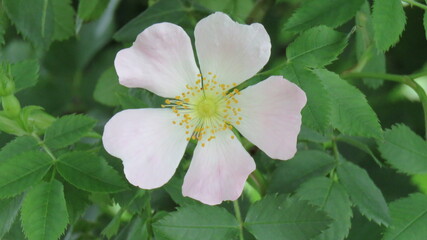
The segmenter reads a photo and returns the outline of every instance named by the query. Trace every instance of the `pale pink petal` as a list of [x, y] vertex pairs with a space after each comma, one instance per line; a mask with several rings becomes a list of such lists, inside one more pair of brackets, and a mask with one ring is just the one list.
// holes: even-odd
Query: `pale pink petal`
[[218, 82], [231, 85], [233, 83], [239, 84], [248, 79], [261, 70], [268, 61], [270, 54], [271, 45], [269, 36], [264, 27], [260, 24], [256, 23], [249, 25], [240, 24], [234, 21], [224, 13], [217, 12], [199, 21], [195, 28], [195, 43], [200, 66], [203, 75], [208, 77], [207, 73], [211, 72], [216, 75]]
[[241, 194], [246, 180], [249, 174], [255, 170], [255, 164], [253, 159], [236, 138], [232, 139], [230, 137], [235, 135], [229, 130], [216, 133], [216, 139], [206, 143], [202, 148], [200, 141], [195, 150], [190, 167], [184, 179], [184, 183], [182, 189], [184, 195], [200, 201], [206, 204], [213, 205], [218, 204], [225, 200], [236, 200]]
[[146, 189], [151, 189], [159, 187], [165, 184], [173, 175], [185, 151], [187, 144], [185, 132], [185, 128], [181, 126], [172, 124], [172, 120], [176, 120], [176, 116], [170, 109], [132, 109], [119, 112], [110, 119], [105, 126], [102, 140], [104, 147], [108, 153], [122, 160], [126, 177], [131, 184]]
[[239, 115], [243, 118], [240, 125], [234, 125], [246, 138], [257, 146], [269, 156], [275, 159], [286, 160], [292, 158], [296, 152], [297, 136], [300, 130], [301, 122], [301, 116], [300, 112], [305, 105], [307, 100], [304, 92], [299, 87], [280, 76], [273, 76], [255, 85], [249, 87], [241, 91], [241, 95], [237, 95], [238, 104], [241, 109]]
[[130, 48], [124, 49], [118, 52], [114, 64], [121, 84], [131, 88], [145, 88], [154, 93], [163, 97], [174, 97], [180, 94], [186, 90], [185, 85], [195, 81], [199, 72], [195, 60], [190, 39], [183, 29], [176, 25], [169, 23], [159, 23], [151, 26], [138, 35], [137, 39]]

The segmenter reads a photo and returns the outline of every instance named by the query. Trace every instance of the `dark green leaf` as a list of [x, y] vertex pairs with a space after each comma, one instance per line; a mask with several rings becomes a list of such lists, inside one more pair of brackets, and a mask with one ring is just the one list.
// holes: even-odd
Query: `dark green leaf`
[[204, 205], [197, 206], [189, 206], [178, 208], [178, 210], [161, 219], [153, 224], [156, 239], [163, 240], [170, 239], [177, 240], [200, 239], [220, 240], [227, 239], [233, 239], [238, 234], [239, 228], [239, 224], [235, 218], [223, 208]]
[[289, 31], [298, 32], [306, 30], [315, 26], [324, 25], [332, 27], [336, 27], [341, 25], [351, 19], [355, 15], [357, 11], [364, 2], [364, 0], [316, 0], [312, 1], [308, 1], [304, 2], [300, 8], [299, 7], [284, 26], [284, 30]]
[[334, 220], [328, 229], [322, 232], [319, 236], [313, 239], [320, 240], [343, 240], [348, 234], [351, 224], [352, 211], [351, 206], [352, 205], [347, 194], [342, 186], [337, 182], [331, 179], [324, 177], [319, 177], [306, 182], [297, 191], [296, 196], [318, 207], [327, 213]]
[[286, 54], [289, 62], [299, 62], [305, 66], [314, 67], [321, 67], [329, 64], [334, 61], [347, 45], [347, 39], [345, 35], [325, 26], [320, 26], [308, 30], [304, 32], [292, 43], [288, 46]]
[[96, 121], [89, 117], [82, 115], [67, 115], [55, 121], [46, 131], [44, 139], [46, 145], [51, 148], [54, 149], [65, 147], [74, 143], [78, 141], [88, 133], [90, 132], [95, 125]]
[[427, 224], [427, 196], [423, 194], [417, 193], [409, 196], [409, 197], [400, 199], [390, 204], [390, 210], [392, 218], [392, 223], [390, 227], [386, 231], [384, 235], [384, 240], [415, 240], [424, 239], [427, 234], [427, 228], [425, 227]]
[[304, 90], [307, 96], [307, 102], [306, 106], [302, 109], [302, 120], [304, 124], [318, 131], [325, 132], [328, 128], [330, 124], [331, 101], [328, 93], [324, 87], [322, 83], [317, 76], [310, 71], [304, 68], [303, 66], [294, 64], [290, 63], [292, 64], [287, 64], [283, 70], [283, 74], [285, 78], [292, 82], [296, 84]]
[[0, 163], [8, 159], [25, 152], [37, 150], [39, 146], [37, 142], [33, 137], [27, 136], [22, 136], [16, 138], [3, 147], [0, 151]]
[[69, 184], [65, 182], [64, 185], [64, 196], [66, 201], [68, 216], [69, 214], [69, 221], [71, 224], [75, 224], [80, 218], [81, 216], [84, 212], [89, 203], [88, 197], [88, 193], [80, 190]]
[[379, 224], [389, 225], [390, 221], [390, 217], [387, 204], [381, 192], [371, 179], [365, 170], [347, 161], [342, 161], [338, 168], [338, 176], [341, 182], [350, 196], [352, 200], [358, 207], [361, 213], [367, 217], [368, 219], [372, 219]]
[[[424, 16], [423, 20], [424, 19], [423, 23], [424, 22], [423, 26], [424, 25], [426, 40], [427, 38], [427, 11], [425, 11]], [[427, 4], [427, 0], [426, 0], [426, 4]]]
[[311, 205], [306, 201], [295, 199], [287, 199], [283, 196], [268, 196], [252, 205], [249, 210], [244, 224], [245, 228], [255, 236], [259, 240], [308, 240], [318, 235], [327, 228], [331, 221], [331, 219], [323, 212], [316, 207]]
[[109, 1], [105, 0], [81, 0], [79, 1], [78, 12], [78, 16], [82, 19], [86, 21], [90, 21], [96, 19], [100, 17], [107, 6]]
[[15, 92], [18, 92], [23, 89], [35, 86], [38, 80], [39, 76], [39, 65], [37, 61], [35, 60], [27, 60], [25, 61], [19, 62], [11, 65], [11, 70], [14, 82], [15, 82]]
[[65, 199], [64, 197], [63, 186], [60, 182], [54, 180], [50, 183], [44, 182], [40, 183], [28, 192], [24, 199], [21, 212], [22, 226], [26, 236], [31, 240], [57, 240], [64, 231], [68, 223], [68, 216]]
[[337, 138], [338, 141], [346, 143], [353, 146], [366, 153], [370, 155], [375, 162], [381, 167], [383, 166], [383, 165], [370, 148], [367, 144], [361, 141], [356, 137], [352, 137], [343, 135], [339, 136]]
[[308, 180], [315, 177], [322, 176], [326, 174], [333, 169], [336, 163], [335, 159], [330, 156], [324, 152], [320, 151], [312, 150], [307, 150], [305, 151], [300, 151], [290, 160], [284, 161], [279, 163], [277, 169], [273, 173], [270, 185], [268, 191], [271, 192], [290, 193], [296, 190], [299, 186], [299, 185]]
[[52, 40], [54, 33], [54, 13], [52, 3], [51, 1], [41, 0], [34, 0], [30, 1], [24, 0], [3, 0], [3, 5], [9, 17], [16, 27], [19, 32], [26, 38], [32, 41], [36, 45], [47, 49]]
[[169, 22], [177, 24], [184, 20], [187, 15], [187, 10], [183, 3], [179, 0], [160, 0], [160, 1], [139, 15], [124, 26], [120, 30], [115, 33], [114, 38], [115, 40], [123, 42], [131, 42], [135, 41], [137, 35], [141, 32], [146, 28], [156, 23], [163, 22]]
[[52, 5], [54, 13], [54, 23], [55, 21], [53, 40], [64, 40], [74, 35], [75, 31], [74, 9], [71, 4], [71, 0], [53, 0]]
[[4, 160], [0, 161], [0, 198], [5, 198], [14, 196], [22, 192], [37, 182], [41, 180], [48, 170], [53, 163], [52, 159], [46, 154], [42, 152], [37, 152], [33, 151], [15, 155], [14, 157]]
[[416, 174], [427, 173], [427, 142], [419, 136], [413, 132], [412, 132], [410, 128], [404, 125], [397, 125], [384, 132], [384, 140], [378, 140], [379, 150], [383, 158], [395, 168], [400, 171], [409, 174]]
[[344, 80], [343, 80], [336, 74], [324, 69], [317, 69], [319, 70], [314, 70], [315, 74], [321, 79], [332, 100], [331, 122], [334, 128], [336, 128], [343, 133], [348, 135], [369, 137], [380, 138], [382, 135], [382, 130], [377, 117], [375, 113], [370, 106], [362, 92]]
[[5, 13], [3, 8], [1, 8], [0, 11], [0, 46], [4, 44], [5, 43], [4, 38], [5, 33], [8, 26], [8, 20]]
[[82, 190], [94, 192], [116, 192], [126, 190], [127, 187], [125, 183], [116, 171], [110, 166], [107, 163], [103, 158], [86, 152], [70, 152], [72, 153], [67, 153], [59, 157], [57, 165], [57, 168], [60, 174], [69, 182]]
[[4, 199], [0, 200], [0, 239], [3, 239], [3, 237], [10, 229], [16, 217], [21, 206], [22, 198], [22, 196], [17, 196], [13, 198]]
[[375, 33], [375, 40], [377, 48], [382, 51], [387, 51], [390, 47], [398, 42], [401, 35], [405, 27], [406, 22], [406, 18], [405, 14], [401, 0], [375, 0], [373, 7], [372, 20]]
[[118, 78], [116, 73], [114, 67], [111, 67], [103, 73], [97, 83], [94, 93], [94, 99], [99, 102], [108, 106], [117, 106], [120, 104], [118, 94], [127, 94], [127, 88], [119, 84]]
[[190, 198], [186, 197], [183, 196], [182, 192], [183, 178], [181, 177], [175, 176], [163, 187], [166, 191], [176, 203], [182, 206], [187, 205], [193, 205], [198, 204], [198, 202]]

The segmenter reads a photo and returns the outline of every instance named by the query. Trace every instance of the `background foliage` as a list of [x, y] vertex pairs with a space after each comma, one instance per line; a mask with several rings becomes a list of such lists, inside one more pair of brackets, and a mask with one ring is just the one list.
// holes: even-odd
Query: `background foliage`
[[[0, 0], [0, 92], [2, 107], [0, 114], [0, 226], [0, 239], [10, 240], [101, 239], [131, 240], [136, 239], [167, 239], [171, 240], [218, 239], [363, 240], [393, 239], [414, 240], [425, 239], [427, 219], [427, 145], [425, 137], [427, 133], [427, 41], [427, 2], [411, 0], [179, 0]], [[161, 99], [142, 89], [127, 89], [118, 84], [113, 62], [117, 50], [130, 46], [137, 34], [152, 24], [165, 21], [179, 24], [192, 36], [196, 21], [216, 11], [222, 11], [241, 23], [262, 22], [272, 38], [272, 58], [263, 71], [243, 84], [241, 88], [258, 82], [273, 74], [281, 75], [300, 86], [308, 95], [308, 102], [303, 111], [303, 126], [299, 138], [297, 155], [289, 161], [273, 161], [249, 142], [243, 143], [256, 160], [257, 170], [251, 174], [241, 198], [236, 203], [226, 202], [218, 206], [207, 206], [181, 195], [183, 176], [191, 158], [191, 151], [187, 152], [176, 174], [166, 186], [152, 191], [138, 189], [128, 184], [123, 174], [121, 161], [110, 156], [103, 150], [100, 138], [104, 123], [117, 111], [130, 108], [159, 107]]]

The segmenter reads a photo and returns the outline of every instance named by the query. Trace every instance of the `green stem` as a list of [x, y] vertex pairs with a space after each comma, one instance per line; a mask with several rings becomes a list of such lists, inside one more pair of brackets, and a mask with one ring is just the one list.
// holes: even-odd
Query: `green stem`
[[52, 152], [45, 144], [40, 138], [39, 136], [33, 133], [33, 134], [30, 135], [35, 138], [38, 143], [43, 149], [52, 159], [55, 163], [57, 160], [55, 156], [54, 156]]
[[149, 191], [148, 190], [146, 194], [149, 194], [148, 197], [147, 203], [145, 209], [145, 210], [148, 214], [147, 215], [147, 219], [146, 223], [148, 235], [148, 240], [152, 240], [154, 235], [154, 233], [152, 227], [152, 221], [151, 198], [151, 192]]
[[423, 4], [413, 0], [402, 0], [405, 2], [418, 7], [425, 10], [426, 12], [427, 10], [427, 6]]
[[355, 79], [368, 78], [388, 80], [405, 84], [410, 87], [416, 92], [420, 99], [423, 108], [424, 114], [425, 136], [426, 141], [427, 139], [427, 95], [425, 91], [414, 79], [424, 76], [427, 76], [427, 72], [422, 72], [414, 74], [409, 76], [390, 74], [376, 73], [354, 72], [350, 72], [348, 73], [344, 73], [340, 76], [345, 79]]
[[243, 223], [242, 219], [239, 205], [238, 200], [234, 200], [233, 203], [235, 215], [239, 223], [239, 240], [244, 240], [243, 229]]

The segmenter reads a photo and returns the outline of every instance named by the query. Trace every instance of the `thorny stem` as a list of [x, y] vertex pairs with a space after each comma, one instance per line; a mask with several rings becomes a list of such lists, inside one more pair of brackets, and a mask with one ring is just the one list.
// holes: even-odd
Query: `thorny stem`
[[239, 240], [244, 240], [243, 229], [243, 223], [242, 219], [239, 205], [238, 200], [234, 200], [233, 203], [235, 215], [239, 223]]
[[408, 76], [391, 74], [374, 73], [360, 72], [351, 72], [349, 73], [345, 73], [341, 75], [342, 78], [347, 79], [358, 79], [365, 78], [380, 79], [397, 82], [405, 84], [413, 89], [418, 95], [420, 99], [423, 108], [424, 114], [425, 137], [427, 141], [427, 95], [425, 91], [418, 83], [413, 80], [418, 77], [427, 76], [427, 72], [423, 72], [414, 74]]
[[405, 2], [418, 7], [425, 10], [426, 12], [427, 10], [427, 6], [414, 0], [402, 0]]

